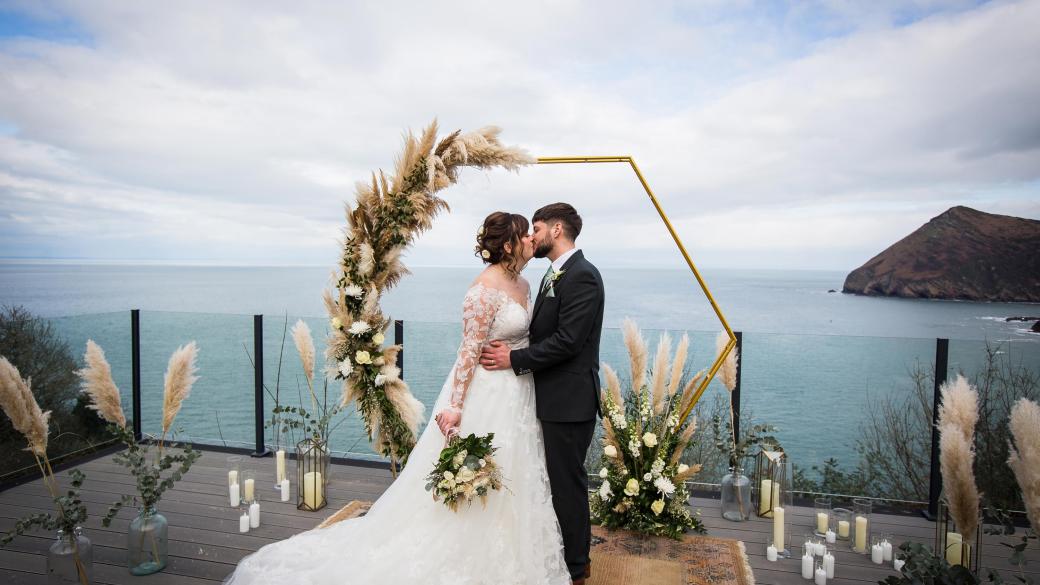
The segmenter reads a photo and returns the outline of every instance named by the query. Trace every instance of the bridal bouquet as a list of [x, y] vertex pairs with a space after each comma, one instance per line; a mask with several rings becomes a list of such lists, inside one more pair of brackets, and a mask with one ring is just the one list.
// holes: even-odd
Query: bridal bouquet
[[471, 434], [464, 438], [456, 436], [450, 439], [447, 446], [442, 450], [437, 463], [427, 477], [426, 491], [431, 491], [435, 501], [443, 500], [445, 505], [453, 511], [457, 511], [460, 502], [470, 502], [477, 497], [481, 498], [482, 504], [486, 502], [486, 497], [490, 490], [498, 490], [504, 485], [501, 471], [492, 457], [496, 449], [492, 444], [494, 433], [481, 436]]

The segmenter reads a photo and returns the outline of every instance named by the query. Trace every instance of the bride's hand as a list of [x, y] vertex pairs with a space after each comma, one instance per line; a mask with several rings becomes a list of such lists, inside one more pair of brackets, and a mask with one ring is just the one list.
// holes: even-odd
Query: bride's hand
[[435, 420], [442, 434], [447, 437], [454, 431], [456, 434], [461, 421], [461, 412], [454, 409], [444, 409], [435, 416]]

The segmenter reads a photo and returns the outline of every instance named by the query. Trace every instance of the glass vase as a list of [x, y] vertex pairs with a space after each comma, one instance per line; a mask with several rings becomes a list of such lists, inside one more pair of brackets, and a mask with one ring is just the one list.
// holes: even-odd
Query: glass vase
[[91, 541], [84, 536], [81, 529], [78, 525], [71, 535], [63, 530], [58, 530], [56, 540], [49, 548], [46, 561], [48, 585], [58, 585], [90, 583], [92, 579], [93, 559], [93, 553]]
[[739, 467], [730, 468], [728, 475], [723, 476], [721, 484], [721, 501], [722, 517], [728, 520], [738, 522], [748, 520], [751, 512], [751, 483], [749, 478], [743, 474], [743, 469]]
[[128, 566], [131, 574], [136, 575], [146, 575], [158, 572], [166, 566], [168, 555], [168, 523], [165, 517], [157, 512], [156, 507], [144, 507], [137, 517], [131, 521], [128, 534], [127, 557]]

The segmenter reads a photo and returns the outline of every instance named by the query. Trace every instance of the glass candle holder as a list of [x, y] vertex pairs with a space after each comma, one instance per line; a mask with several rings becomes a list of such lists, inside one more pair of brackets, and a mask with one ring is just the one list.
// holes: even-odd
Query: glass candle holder
[[850, 539], [851, 537], [852, 550], [861, 554], [870, 554], [871, 550], [870, 530], [872, 501], [862, 498], [857, 498], [853, 500], [853, 506]]
[[242, 500], [244, 504], [249, 504], [256, 500], [256, 490], [255, 471], [251, 469], [244, 469], [239, 473], [242, 480]]
[[830, 497], [818, 497], [814, 499], [815, 519], [815, 534], [824, 538], [830, 526], [830, 522], [832, 511], [832, 502]]
[[242, 456], [229, 456], [226, 461], [228, 477], [229, 503], [230, 507], [238, 507], [242, 501], [241, 477], [240, 479]]
[[838, 507], [831, 510], [832, 520], [835, 527], [836, 537], [838, 541], [850, 541], [852, 517], [852, 511], [848, 509]]

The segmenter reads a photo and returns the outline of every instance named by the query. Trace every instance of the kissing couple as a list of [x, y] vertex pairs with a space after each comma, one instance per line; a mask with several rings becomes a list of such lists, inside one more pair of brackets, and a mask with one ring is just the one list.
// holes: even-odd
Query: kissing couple
[[[244, 558], [224, 582], [239, 585], [271, 583], [377, 585], [443, 584], [458, 585], [583, 585], [590, 574], [591, 528], [585, 460], [594, 432], [599, 405], [599, 350], [605, 299], [601, 275], [574, 244], [582, 229], [582, 218], [570, 204], [554, 203], [537, 209], [530, 222], [522, 215], [503, 212], [490, 213], [476, 232], [476, 256], [486, 265], [462, 298], [462, 339], [454, 365], [436, 401], [434, 422], [424, 429], [404, 469], [365, 515], [273, 543]], [[494, 433], [495, 459], [505, 476], [507, 489], [489, 494], [484, 506], [463, 506], [455, 513], [425, 492], [426, 477], [450, 436]], [[520, 273], [533, 257], [550, 261], [532, 302], [531, 286]]]

